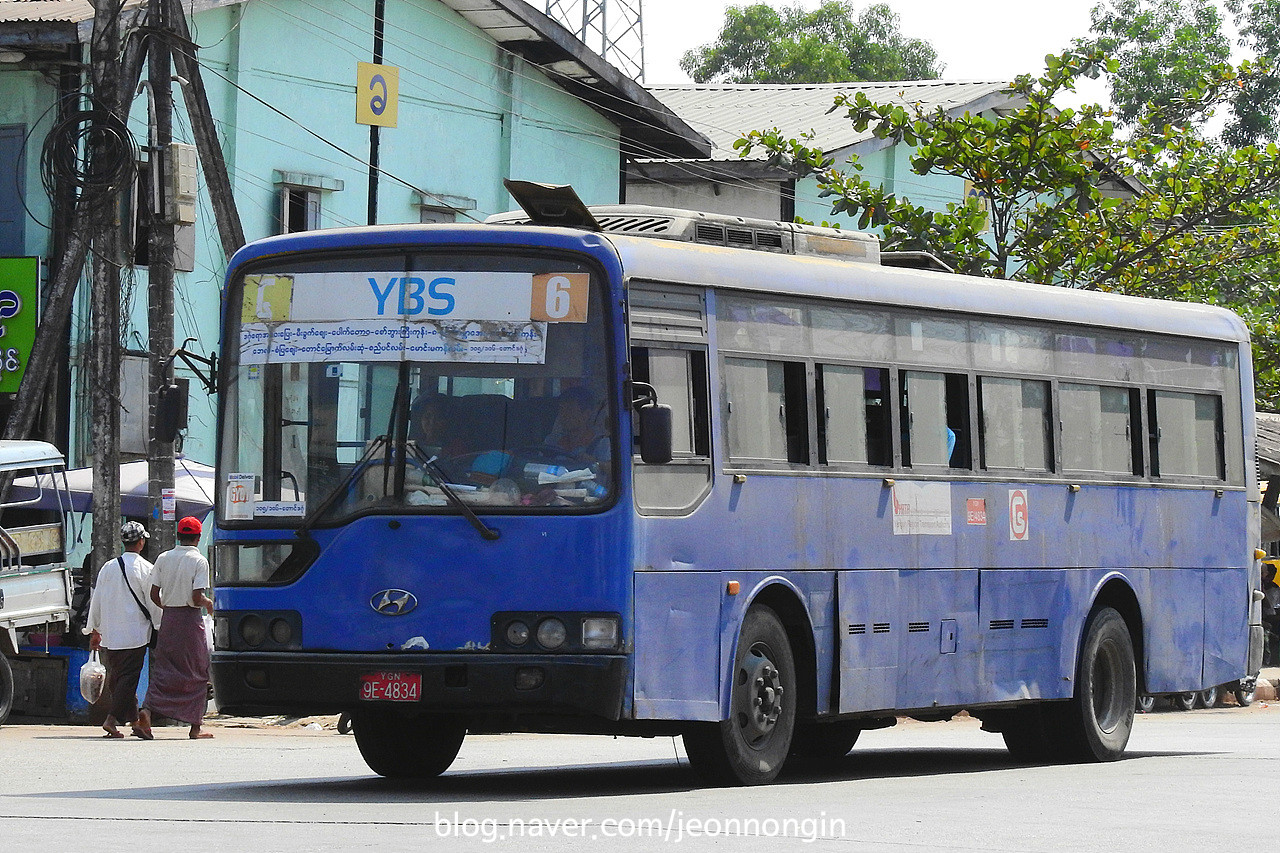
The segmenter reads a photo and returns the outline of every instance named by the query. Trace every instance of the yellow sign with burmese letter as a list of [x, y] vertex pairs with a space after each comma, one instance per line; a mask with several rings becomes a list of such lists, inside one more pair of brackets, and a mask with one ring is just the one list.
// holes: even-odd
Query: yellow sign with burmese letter
[[398, 119], [398, 67], [364, 62], [358, 62], [357, 74], [356, 123], [396, 128]]

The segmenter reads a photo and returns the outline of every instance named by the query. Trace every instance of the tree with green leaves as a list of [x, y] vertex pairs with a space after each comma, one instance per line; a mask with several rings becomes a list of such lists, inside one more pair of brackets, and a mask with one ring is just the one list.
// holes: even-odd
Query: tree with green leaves
[[1132, 125], [1152, 107], [1163, 110], [1167, 117], [1179, 124], [1184, 124], [1194, 117], [1171, 114], [1185, 92], [1214, 67], [1229, 61], [1231, 46], [1223, 31], [1221, 14], [1213, 0], [1111, 0], [1094, 7], [1091, 12], [1093, 38], [1078, 41], [1078, 48], [1098, 50], [1115, 60], [1108, 79], [1112, 103], [1119, 123]]
[[860, 13], [845, 0], [825, 0], [815, 11], [807, 11], [800, 5], [776, 9], [764, 3], [727, 8], [725, 22], [716, 41], [685, 53], [679, 66], [698, 83], [717, 82], [779, 84], [928, 79], [937, 78], [942, 70], [933, 47], [927, 41], [904, 37], [899, 30], [898, 17], [886, 4], [871, 5]]
[[[1099, 49], [1116, 61], [1108, 76], [1111, 99], [1118, 123], [1132, 127], [1140, 117], [1159, 112], [1163, 120], [1200, 133], [1210, 115], [1195, 112], [1196, 104], [1183, 101], [1182, 94], [1203, 78], [1215, 77], [1231, 56], [1231, 44], [1224, 30], [1223, 14], [1213, 0], [1107, 0], [1092, 9], [1091, 37], [1076, 41], [1077, 50]], [[1232, 14], [1247, 61], [1237, 70], [1236, 85], [1215, 107], [1225, 108], [1226, 121], [1221, 133], [1224, 143], [1239, 146], [1275, 139], [1280, 132], [1280, 12], [1280, 0], [1255, 0], [1247, 5], [1237, 0], [1227, 0], [1224, 7]]]
[[[1260, 342], [1257, 350], [1261, 400], [1280, 403], [1279, 324], [1265, 275], [1280, 253], [1280, 150], [1276, 146], [1227, 148], [1176, 128], [1155, 113], [1140, 117], [1128, 137], [1120, 138], [1102, 106], [1055, 109], [1056, 96], [1073, 89], [1077, 77], [1106, 70], [1114, 65], [1098, 50], [1075, 50], [1049, 57], [1042, 77], [1020, 76], [1011, 88], [1023, 105], [995, 117], [927, 112], [909, 105], [872, 103], [862, 92], [836, 100], [856, 128], [912, 147], [910, 166], [917, 175], [950, 175], [970, 181], [986, 204], [971, 199], [932, 211], [861, 177], [856, 159], [844, 169], [804, 138], [790, 138], [775, 129], [753, 132], [736, 143], [743, 155], [762, 147], [772, 163], [816, 179], [822, 196], [831, 199], [833, 212], [855, 218], [860, 228], [881, 228], [885, 249], [930, 251], [964, 273], [1225, 305], [1245, 314]], [[1178, 107], [1207, 110], [1229, 98], [1239, 78], [1220, 69], [1183, 95]], [[1103, 184], [1137, 187], [1138, 192], [1118, 194], [1104, 191]]]

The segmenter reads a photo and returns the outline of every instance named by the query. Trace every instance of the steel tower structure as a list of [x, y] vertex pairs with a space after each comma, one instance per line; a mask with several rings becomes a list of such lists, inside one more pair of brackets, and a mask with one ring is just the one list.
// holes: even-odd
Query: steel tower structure
[[642, 0], [546, 0], [546, 14], [576, 34], [580, 40], [625, 74], [638, 82], [644, 82], [644, 45], [642, 15]]

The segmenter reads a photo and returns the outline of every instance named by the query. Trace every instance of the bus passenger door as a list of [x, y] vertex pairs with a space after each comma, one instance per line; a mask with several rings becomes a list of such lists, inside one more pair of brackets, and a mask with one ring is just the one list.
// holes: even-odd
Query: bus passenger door
[[838, 713], [845, 713], [896, 708], [899, 676], [899, 634], [905, 630], [898, 615], [899, 595], [899, 571], [892, 569], [838, 572], [837, 580], [837, 602], [840, 658], [839, 662]]

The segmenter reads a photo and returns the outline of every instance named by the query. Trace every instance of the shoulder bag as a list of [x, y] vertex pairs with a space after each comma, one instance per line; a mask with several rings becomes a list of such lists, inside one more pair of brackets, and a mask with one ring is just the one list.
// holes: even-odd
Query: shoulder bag
[[139, 607], [151, 628], [150, 638], [147, 644], [148, 648], [154, 649], [156, 646], [158, 634], [152, 621], [150, 612], [139, 598], [128, 578], [125, 565], [121, 555], [117, 559], [126, 587]]

